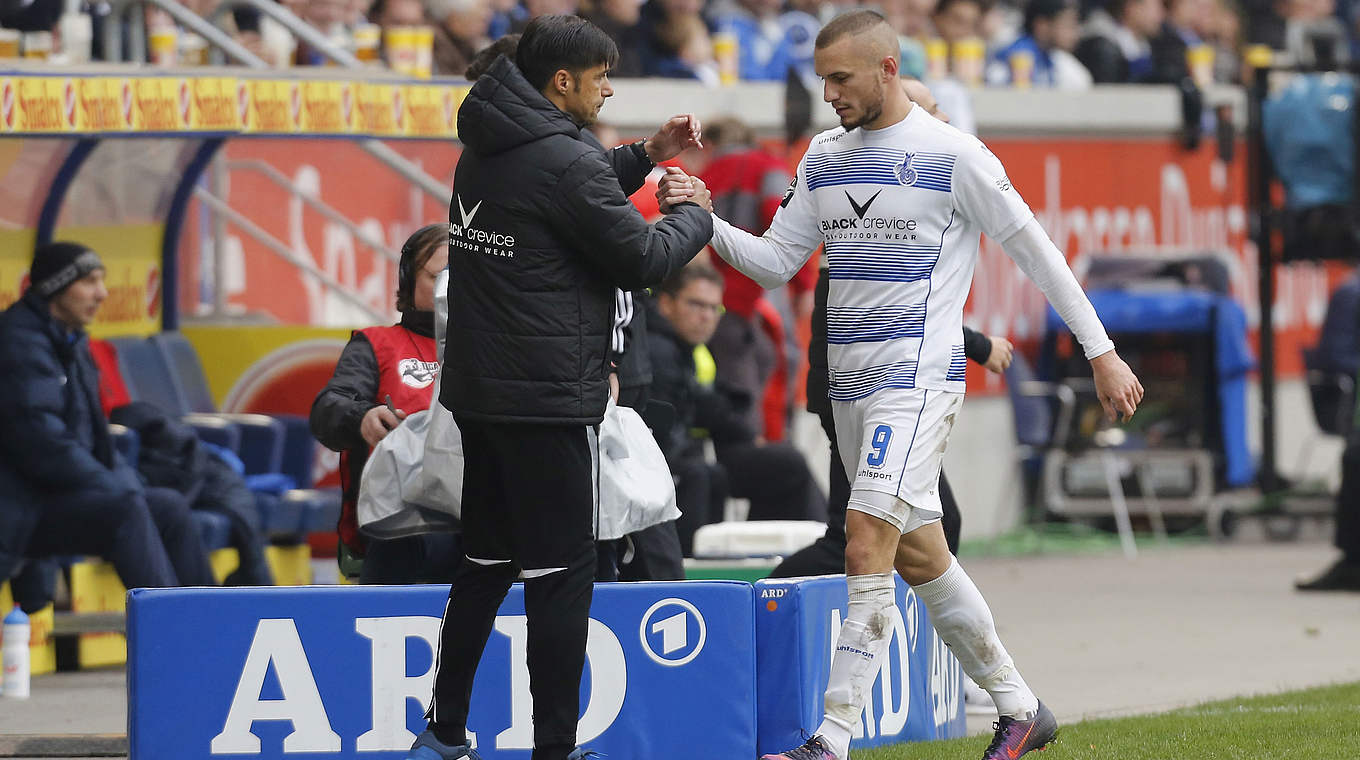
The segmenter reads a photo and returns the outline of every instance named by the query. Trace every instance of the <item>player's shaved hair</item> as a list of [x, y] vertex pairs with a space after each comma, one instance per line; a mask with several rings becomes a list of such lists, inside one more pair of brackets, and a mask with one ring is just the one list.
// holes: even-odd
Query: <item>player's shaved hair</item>
[[888, 56], [900, 59], [900, 50], [897, 35], [881, 14], [871, 10], [856, 10], [837, 16], [821, 29], [816, 39], [815, 45], [817, 49], [823, 49], [837, 42], [842, 38], [848, 36], [859, 37], [866, 53], [871, 54], [876, 61]]

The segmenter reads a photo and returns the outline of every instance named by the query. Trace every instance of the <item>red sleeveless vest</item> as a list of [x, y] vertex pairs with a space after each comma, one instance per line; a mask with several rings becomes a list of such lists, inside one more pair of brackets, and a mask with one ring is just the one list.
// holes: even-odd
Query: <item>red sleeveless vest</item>
[[[371, 345], [378, 365], [379, 385], [375, 404], [384, 404], [389, 395], [395, 408], [409, 415], [429, 408], [433, 400], [434, 381], [439, 370], [435, 339], [415, 333], [399, 325], [366, 328], [355, 332], [364, 335]], [[342, 451], [340, 467], [343, 493], [342, 515], [338, 528], [341, 541], [359, 556], [363, 556], [367, 542], [358, 530], [356, 513], [358, 482], [351, 459], [357, 454], [367, 459], [368, 449]]]

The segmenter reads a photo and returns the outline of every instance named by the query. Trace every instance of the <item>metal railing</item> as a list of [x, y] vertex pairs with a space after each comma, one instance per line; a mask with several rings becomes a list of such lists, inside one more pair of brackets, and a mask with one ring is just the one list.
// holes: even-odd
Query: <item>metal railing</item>
[[268, 181], [298, 198], [302, 203], [316, 211], [329, 220], [345, 229], [363, 244], [392, 262], [399, 262], [400, 254], [390, 250], [384, 241], [371, 235], [336, 209], [312, 196], [276, 168], [263, 160], [225, 160], [225, 168], [231, 171], [253, 172], [262, 176]]
[[296, 37], [327, 58], [346, 68], [357, 68], [363, 65], [352, 53], [336, 44], [314, 27], [294, 14], [282, 5], [272, 0], [223, 0], [206, 19], [215, 26], [229, 13], [238, 8], [248, 8], [253, 9], [277, 22]]
[[124, 51], [121, 31], [130, 10], [148, 5], [158, 8], [187, 29], [203, 37], [210, 45], [226, 54], [230, 58], [244, 65], [254, 68], [268, 68], [268, 64], [207, 20], [173, 0], [111, 0], [111, 12], [104, 25], [103, 35], [105, 55], [112, 61], [132, 60], [139, 62], [145, 61], [147, 54], [145, 26], [141, 19], [128, 22], [129, 49]]
[[195, 191], [195, 197], [215, 213], [220, 215], [270, 251], [313, 278], [341, 299], [360, 310], [371, 323], [389, 322], [391, 315], [379, 312], [348, 288], [307, 258], [298, 254], [288, 245], [274, 237], [243, 214], [231, 208], [226, 201], [199, 186]]

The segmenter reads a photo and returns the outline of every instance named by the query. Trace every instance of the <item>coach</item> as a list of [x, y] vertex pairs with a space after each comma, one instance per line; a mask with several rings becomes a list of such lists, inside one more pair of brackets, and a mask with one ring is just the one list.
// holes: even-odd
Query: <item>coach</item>
[[466, 454], [462, 517], [467, 558], [453, 584], [444, 618], [429, 727], [413, 744], [411, 760], [446, 760], [477, 755], [466, 747], [465, 727], [475, 670], [507, 588], [522, 575], [529, 626], [527, 661], [534, 707], [534, 760], [561, 760], [584, 755], [574, 746], [595, 559], [592, 531], [593, 504], [591, 427], [601, 422], [609, 393], [608, 352], [616, 288], [631, 289], [658, 284], [693, 258], [713, 234], [706, 189], [650, 227], [628, 200], [655, 164], [698, 142], [698, 122], [691, 116], [674, 117], [649, 140], [603, 153], [584, 132], [613, 91], [607, 75], [619, 56], [615, 44], [602, 30], [576, 16], [542, 16], [524, 30], [514, 62], [503, 56], [477, 81], [461, 108], [457, 124], [465, 148], [456, 170], [450, 216], [450, 269], [448, 334], [440, 402], [455, 414]]

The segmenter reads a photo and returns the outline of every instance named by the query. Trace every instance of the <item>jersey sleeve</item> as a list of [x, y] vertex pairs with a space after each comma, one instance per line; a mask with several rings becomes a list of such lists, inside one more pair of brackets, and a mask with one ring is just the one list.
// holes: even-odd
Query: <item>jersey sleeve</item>
[[804, 157], [769, 228], [763, 236], [756, 237], [714, 216], [713, 247], [724, 260], [765, 288], [779, 287], [793, 277], [823, 242], [815, 201], [807, 187]]
[[955, 206], [962, 215], [980, 226], [983, 232], [996, 241], [1005, 240], [1023, 227], [1034, 216], [1032, 211], [1009, 180], [999, 159], [979, 141], [972, 141], [960, 154], [955, 162], [953, 188]]

